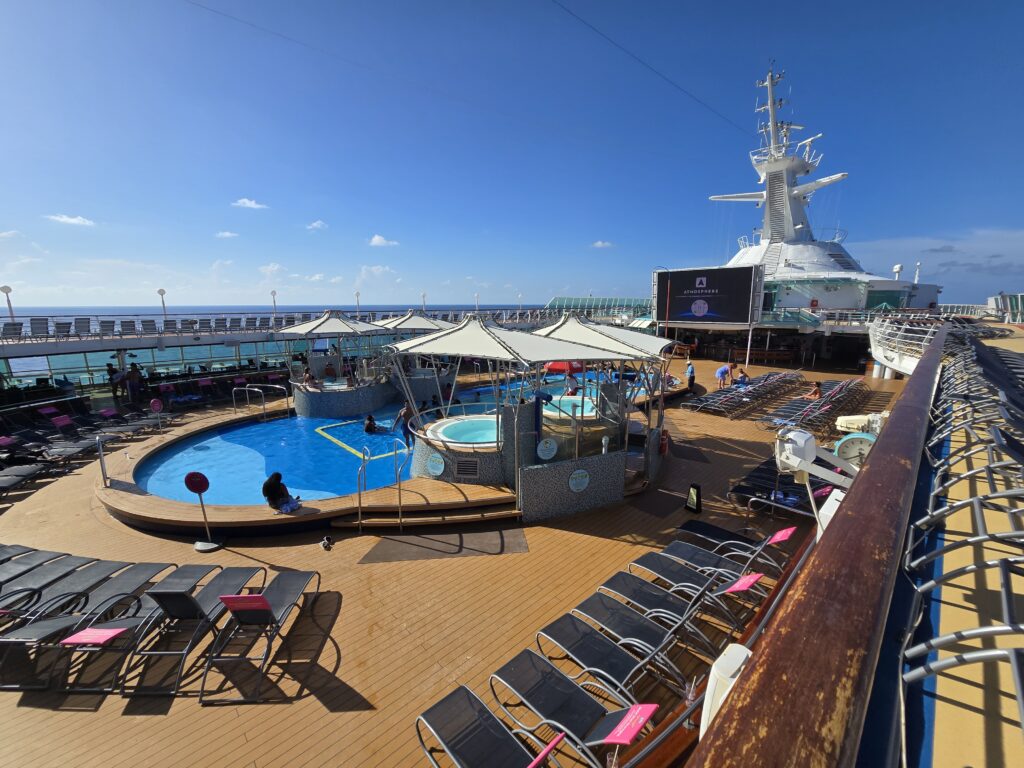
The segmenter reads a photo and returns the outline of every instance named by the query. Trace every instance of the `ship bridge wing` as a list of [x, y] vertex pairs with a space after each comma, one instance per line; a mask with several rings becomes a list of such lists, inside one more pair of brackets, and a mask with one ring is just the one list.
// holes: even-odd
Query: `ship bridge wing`
[[803, 197], [822, 187], [829, 185], [847, 178], [848, 174], [845, 172], [828, 176], [820, 179], [795, 186], [790, 191], [791, 197]]
[[710, 196], [709, 199], [713, 201], [728, 201], [755, 202], [761, 205], [765, 200], [765, 191], [757, 191], [759, 192], [740, 193]]

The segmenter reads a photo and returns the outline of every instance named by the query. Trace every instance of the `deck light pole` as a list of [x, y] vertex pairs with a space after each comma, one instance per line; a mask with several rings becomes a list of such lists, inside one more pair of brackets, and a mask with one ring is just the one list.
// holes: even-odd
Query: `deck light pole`
[[8, 310], [11, 321], [15, 321], [15, 315], [11, 301], [10, 296], [12, 289], [9, 285], [4, 285], [0, 287], [0, 292], [5, 294]]
[[156, 291], [160, 297], [162, 307], [163, 319], [166, 326], [167, 316], [167, 312], [165, 300], [166, 291], [162, 287]]
[[360, 292], [357, 290], [354, 295], [355, 295], [356, 305], [356, 314], [357, 320], [360, 316]]
[[522, 310], [522, 300], [523, 296], [521, 292], [519, 294], [518, 292], [519, 312], [521, 316]]
[[425, 309], [426, 293], [424, 292], [422, 293], [421, 294], [421, 308], [424, 313], [425, 313]]
[[475, 293], [475, 301], [476, 311], [479, 312], [479, 293]]
[[276, 290], [271, 290], [271, 294], [273, 307], [273, 314], [275, 318], [277, 313], [276, 297], [277, 293]]

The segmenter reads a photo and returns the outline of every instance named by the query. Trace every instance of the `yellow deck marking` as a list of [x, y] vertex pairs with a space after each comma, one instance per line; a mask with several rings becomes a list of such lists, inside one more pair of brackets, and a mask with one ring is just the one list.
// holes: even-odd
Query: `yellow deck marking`
[[[324, 425], [315, 429], [316, 433], [332, 442], [362, 460], [362, 453], [328, 433], [325, 430], [332, 428], [360, 422], [357, 420], [350, 420], [348, 421]], [[398, 453], [408, 453], [408, 449], [400, 451], [396, 450], [378, 455], [370, 455], [369, 460], [375, 460], [394, 456]]]

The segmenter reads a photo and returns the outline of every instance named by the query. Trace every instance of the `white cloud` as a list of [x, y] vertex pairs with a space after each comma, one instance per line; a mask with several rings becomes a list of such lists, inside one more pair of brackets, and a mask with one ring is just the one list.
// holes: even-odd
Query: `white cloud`
[[18, 235], [20, 233], [16, 230], [10, 230], [6, 231], [0, 232], [0, 239], [4, 239], [11, 238]]
[[322, 220], [318, 219], [311, 223], [306, 226], [306, 230], [323, 230], [328, 228], [327, 223]]
[[611, 241], [597, 240], [592, 243], [590, 247], [597, 248], [610, 248], [615, 246]]
[[358, 275], [354, 284], [355, 289], [359, 288], [368, 282], [388, 275], [398, 275], [390, 266], [384, 265], [362, 265]]
[[259, 203], [253, 199], [243, 197], [231, 203], [231, 207], [236, 207], [252, 209], [265, 209], [270, 207], [264, 204]]
[[389, 240], [378, 234], [374, 234], [369, 241], [369, 245], [375, 247], [380, 247], [397, 246], [399, 245], [398, 241]]
[[397, 284], [399, 284], [401, 283], [403, 278], [401, 277], [399, 277], [395, 279], [395, 283]]
[[982, 303], [1008, 284], [1020, 282], [1024, 275], [1024, 229], [975, 229], [968, 232], [948, 237], [919, 236], [844, 243], [847, 250], [869, 271], [884, 277], [891, 277], [893, 264], [900, 263], [904, 266], [902, 279], [912, 279], [916, 261], [921, 261], [921, 282], [940, 284], [945, 288], [940, 296], [940, 303]]
[[43, 217], [58, 223], [80, 226], [84, 226], [91, 227], [95, 225], [95, 222], [81, 216], [71, 216], [64, 214], [50, 214]]
[[344, 279], [343, 276], [338, 275], [340, 276], [334, 276], [330, 278], [329, 282], [333, 284], [337, 284], [343, 282]]
[[42, 262], [41, 258], [25, 256], [19, 256], [3, 265], [3, 269], [10, 271], [17, 271], [23, 267]]
[[45, 255], [49, 255], [50, 251], [44, 248], [38, 243], [33, 241], [30, 244], [33, 249]]
[[305, 278], [307, 281], [316, 282], [322, 281], [324, 278], [324, 274], [320, 273], [315, 274]]
[[219, 231], [213, 235], [214, 237], [220, 239], [226, 239], [235, 238], [239, 236], [239, 234], [235, 232], [229, 231]]
[[273, 262], [272, 263], [258, 267], [257, 270], [263, 275], [265, 279], [272, 279], [279, 276], [284, 272], [285, 267], [279, 263]]
[[213, 262], [210, 269], [217, 270], [229, 266], [233, 264], [233, 260], [222, 260], [218, 259]]

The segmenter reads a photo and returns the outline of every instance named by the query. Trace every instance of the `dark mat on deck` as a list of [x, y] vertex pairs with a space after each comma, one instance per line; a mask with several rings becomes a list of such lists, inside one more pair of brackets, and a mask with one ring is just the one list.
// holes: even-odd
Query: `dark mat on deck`
[[493, 530], [468, 529], [463, 531], [427, 532], [418, 535], [402, 534], [383, 536], [358, 563], [363, 564], [474, 556], [488, 556], [529, 552], [524, 531], [517, 526]]

